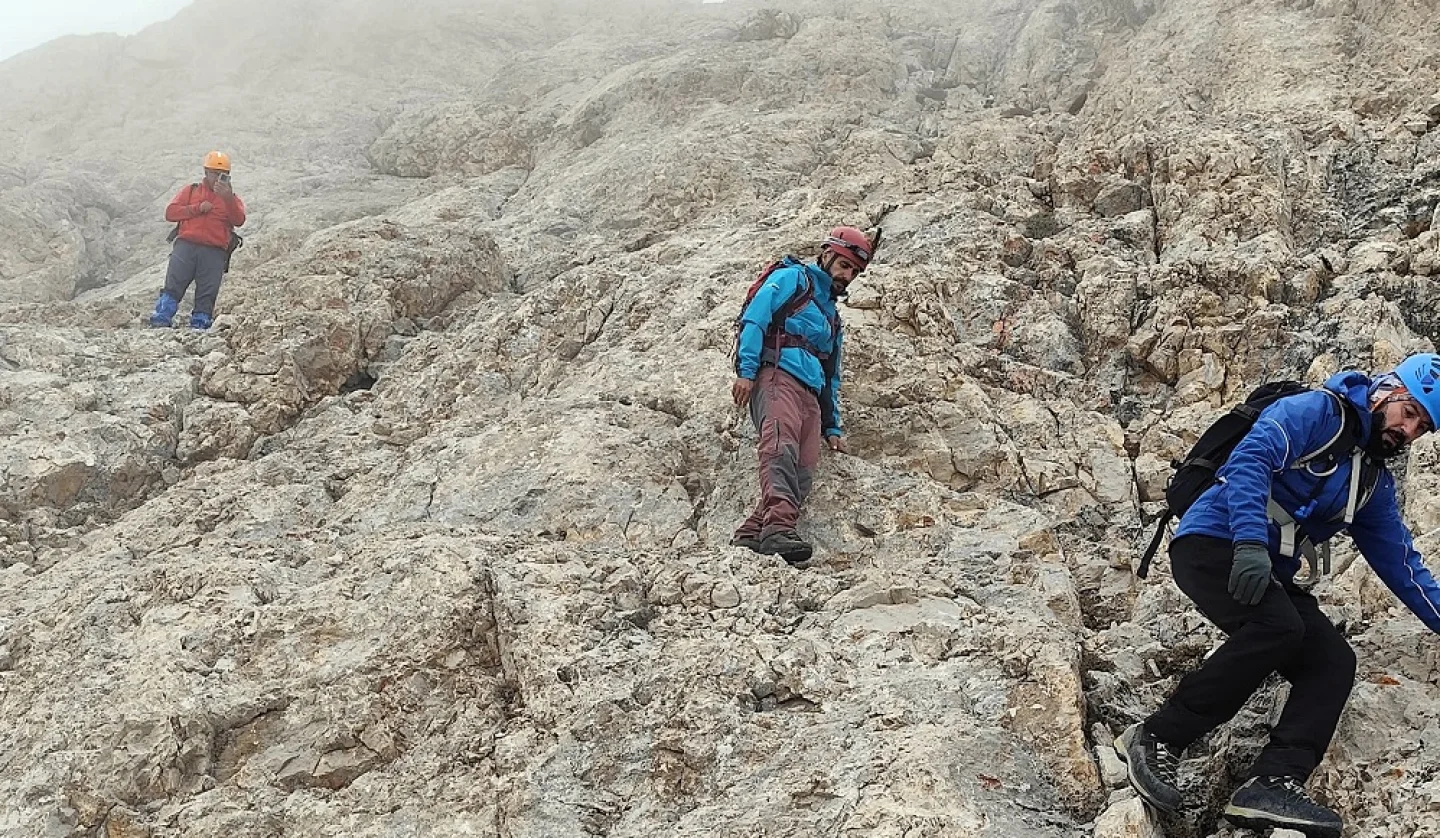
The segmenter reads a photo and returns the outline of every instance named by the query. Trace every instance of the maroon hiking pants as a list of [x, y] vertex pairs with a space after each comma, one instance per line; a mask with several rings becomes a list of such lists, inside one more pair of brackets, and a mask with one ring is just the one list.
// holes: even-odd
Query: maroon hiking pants
[[804, 501], [811, 488], [814, 470], [819, 458], [821, 441], [820, 410], [817, 395], [789, 373], [772, 366], [760, 369], [749, 403], [751, 418], [759, 434], [758, 450], [760, 498], [755, 509], [736, 531], [735, 537], [763, 538], [775, 532], [794, 530]]

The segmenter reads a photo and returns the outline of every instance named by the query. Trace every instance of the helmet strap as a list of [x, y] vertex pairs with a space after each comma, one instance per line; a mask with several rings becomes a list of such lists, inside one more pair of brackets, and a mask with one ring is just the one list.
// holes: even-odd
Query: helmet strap
[[[841, 258], [835, 253], [827, 249], [822, 252], [817, 262], [821, 269], [832, 278], [832, 293], [834, 297], [842, 298], [848, 295], [848, 282], [841, 282], [834, 279], [834, 275], [831, 270], [837, 258]], [[826, 259], [827, 255], [829, 259], [827, 263]]]

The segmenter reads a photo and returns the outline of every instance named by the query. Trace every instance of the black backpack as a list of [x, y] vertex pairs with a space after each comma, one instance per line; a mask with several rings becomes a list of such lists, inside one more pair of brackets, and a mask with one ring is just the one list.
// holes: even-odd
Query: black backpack
[[[1252, 427], [1264, 408], [1283, 398], [1312, 391], [1309, 387], [1294, 381], [1277, 381], [1260, 386], [1241, 403], [1216, 420], [1202, 434], [1183, 461], [1172, 461], [1173, 473], [1165, 489], [1166, 508], [1157, 523], [1155, 533], [1142, 557], [1135, 574], [1145, 579], [1170, 520], [1183, 515], [1198, 498], [1216, 482], [1217, 472]], [[1319, 450], [1303, 456], [1297, 463], [1301, 465], [1347, 453], [1361, 445], [1359, 416], [1354, 405], [1348, 399], [1324, 389], [1342, 405], [1342, 426], [1340, 432]]]

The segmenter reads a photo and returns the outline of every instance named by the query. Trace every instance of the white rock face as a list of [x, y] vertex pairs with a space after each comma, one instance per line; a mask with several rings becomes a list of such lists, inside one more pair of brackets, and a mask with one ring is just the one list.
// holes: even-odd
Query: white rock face
[[[1150, 711], [1219, 638], [1172, 585], [1162, 556], [1149, 583], [1132, 576], [1169, 469], [1213, 416], [1266, 379], [1320, 380], [1346, 366], [1382, 370], [1440, 336], [1437, 69], [1429, 10], [1363, 0], [1250, 4], [1097, 0], [761, 4], [594, 0], [253, 3], [245, 11], [203, 0], [138, 36], [68, 38], [0, 64], [0, 715], [9, 722], [0, 773], [0, 834], [31, 836], [986, 836], [1230, 836], [1218, 813], [1286, 688], [1270, 685], [1183, 764], [1187, 818], [1157, 821], [1127, 789], [1109, 750], [1114, 733]], [[731, 321], [758, 267], [784, 252], [807, 257], [834, 223], [884, 227], [886, 243], [847, 301], [844, 409], [851, 454], [824, 457], [802, 526], [818, 556], [803, 570], [726, 545], [755, 495], [753, 429], [728, 403]], [[1355, 644], [1362, 674], [1329, 756], [1310, 785], [1360, 836], [1440, 834], [1429, 761], [1439, 713], [1434, 639], [1343, 549], [1342, 572], [1320, 595]], [[213, 145], [230, 151], [251, 216], [210, 333], [143, 329], [165, 268], [163, 207]], [[1427, 440], [1396, 465], [1422, 552], [1440, 546], [1440, 458]]]

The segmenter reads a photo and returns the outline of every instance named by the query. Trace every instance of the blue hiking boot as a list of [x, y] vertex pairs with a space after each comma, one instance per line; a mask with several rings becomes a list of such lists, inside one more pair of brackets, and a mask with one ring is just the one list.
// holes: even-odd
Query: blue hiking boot
[[192, 312], [190, 318], [189, 325], [192, 330], [207, 330], [213, 325], [213, 318], [208, 314], [196, 312]]
[[1272, 776], [1252, 778], [1240, 786], [1233, 794], [1223, 812], [1225, 819], [1239, 826], [1260, 830], [1283, 828], [1298, 831], [1310, 838], [1341, 838], [1342, 821], [1339, 815], [1310, 798], [1299, 781], [1292, 777]]
[[149, 326], [156, 328], [170, 328], [179, 305], [179, 301], [162, 291], [156, 302], [154, 310], [149, 318]]

